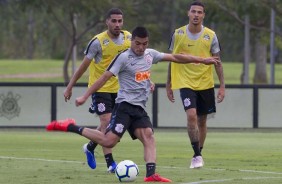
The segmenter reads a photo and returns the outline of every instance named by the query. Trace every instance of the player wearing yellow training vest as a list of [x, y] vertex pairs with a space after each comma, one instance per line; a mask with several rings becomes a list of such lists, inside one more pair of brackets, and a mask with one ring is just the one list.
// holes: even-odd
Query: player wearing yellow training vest
[[[169, 66], [167, 83], [166, 88], [168, 97], [171, 102], [175, 102], [172, 90], [179, 89], [181, 98], [187, 118], [187, 130], [194, 153], [193, 157], [191, 161], [190, 168], [198, 168], [203, 167], [204, 163], [202, 156], [202, 150], [207, 132], [207, 115], [216, 112], [214, 88], [213, 69], [213, 65], [205, 65], [198, 63], [181, 64], [171, 63]], [[190, 5], [188, 10], [189, 24], [176, 29], [172, 37], [169, 49], [174, 53], [183, 53], [203, 57], [209, 57], [214, 56], [219, 57], [220, 49], [218, 40], [214, 31], [203, 26], [202, 24], [205, 14], [204, 5], [200, 2], [195, 1]], [[220, 84], [217, 96], [217, 102], [222, 102], [225, 95], [225, 88], [222, 64], [221, 63], [214, 65]]]
[[[117, 54], [130, 47], [130, 43], [131, 35], [128, 31], [121, 31], [120, 36], [120, 37], [115, 40], [112, 40], [109, 36], [106, 30], [96, 36], [90, 41], [89, 46], [85, 52], [86, 56], [89, 51], [89, 47], [93, 44], [94, 44], [94, 48], [97, 54], [98, 55], [94, 56], [94, 61], [90, 63], [89, 74], [90, 72], [89, 78], [88, 87], [92, 86], [92, 85], [106, 70], [106, 69], [111, 62]], [[113, 77], [99, 90], [97, 91], [100, 92], [117, 93], [118, 89], [119, 89], [117, 77]]]
[[[70, 100], [72, 93], [72, 89], [77, 81], [89, 67], [89, 79], [88, 86], [90, 87], [106, 70], [108, 66], [115, 57], [119, 53], [130, 47], [131, 39], [131, 34], [127, 31], [122, 31], [123, 21], [123, 15], [122, 10], [115, 8], [109, 10], [106, 16], [106, 20], [107, 30], [93, 37], [90, 41], [84, 53], [85, 55], [82, 63], [71, 79], [69, 83], [64, 92], [65, 101]], [[89, 109], [90, 113], [95, 113], [99, 116], [100, 124], [97, 129], [105, 133], [105, 132], [110, 120], [112, 111], [115, 103], [115, 98], [117, 97], [118, 85], [118, 81], [116, 77], [112, 77], [101, 89], [92, 95], [92, 103]], [[97, 144], [91, 141], [83, 146], [83, 150], [86, 155], [88, 164], [90, 168], [95, 169], [96, 165], [94, 150]], [[107, 164], [108, 172], [114, 172], [116, 167], [116, 163], [113, 158], [111, 149], [103, 147], [104, 156]]]
[[[214, 82], [213, 78], [212, 65], [207, 65], [196, 63], [187, 64], [183, 65], [175, 63], [171, 63], [171, 79], [172, 89], [189, 88], [195, 90], [202, 90], [212, 88], [214, 87]], [[212, 56], [210, 48], [211, 48], [212, 40], [214, 39], [215, 35], [213, 31], [205, 27], [204, 26], [201, 32], [200, 39], [194, 40], [188, 37], [187, 26], [183, 26], [175, 31], [174, 38], [173, 53], [188, 53], [195, 56], [205, 57], [204, 58]]]

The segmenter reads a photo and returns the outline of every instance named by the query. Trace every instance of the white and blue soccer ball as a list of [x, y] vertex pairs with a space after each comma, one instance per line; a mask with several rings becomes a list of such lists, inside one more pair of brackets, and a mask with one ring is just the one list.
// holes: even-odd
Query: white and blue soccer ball
[[135, 181], [139, 173], [139, 171], [138, 167], [133, 161], [129, 160], [124, 160], [119, 163], [118, 164], [116, 168], [115, 173], [116, 177], [118, 178], [120, 182], [130, 182]]

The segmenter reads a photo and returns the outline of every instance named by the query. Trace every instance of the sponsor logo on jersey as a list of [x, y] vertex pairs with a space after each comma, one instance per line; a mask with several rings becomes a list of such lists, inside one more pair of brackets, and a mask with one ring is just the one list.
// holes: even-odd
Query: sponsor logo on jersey
[[128, 59], [131, 60], [135, 59], [134, 58], [134, 56], [132, 55], [128, 55]]
[[135, 81], [137, 82], [141, 82], [147, 80], [151, 79], [150, 78], [150, 71], [146, 71], [142, 72], [136, 72], [135, 77]]

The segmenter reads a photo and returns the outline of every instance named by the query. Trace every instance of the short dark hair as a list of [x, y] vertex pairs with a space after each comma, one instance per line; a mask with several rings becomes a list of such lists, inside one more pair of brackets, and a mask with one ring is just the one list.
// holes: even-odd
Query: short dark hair
[[195, 1], [189, 4], [188, 9], [189, 11], [191, 8], [191, 6], [199, 6], [203, 7], [204, 13], [205, 11], [205, 5], [200, 1], [195, 0]]
[[123, 15], [123, 12], [118, 8], [112, 8], [109, 10], [108, 11], [106, 15], [106, 19], [109, 19], [111, 16], [112, 15], [114, 14]]
[[141, 26], [138, 26], [134, 28], [132, 32], [132, 39], [136, 38], [134, 37], [144, 38], [149, 37], [149, 33], [146, 28]]

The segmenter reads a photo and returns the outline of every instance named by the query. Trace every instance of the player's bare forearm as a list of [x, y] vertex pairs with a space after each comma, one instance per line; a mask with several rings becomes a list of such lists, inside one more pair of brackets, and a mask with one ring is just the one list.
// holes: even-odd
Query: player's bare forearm
[[[215, 68], [220, 84], [220, 85], [217, 96], [217, 101], [218, 103], [222, 102], [225, 96], [225, 87], [224, 76], [222, 63], [221, 62], [219, 63], [216, 65], [215, 64]], [[215, 53], [217, 54], [213, 54], [216, 56], [220, 58], [219, 53]]]
[[224, 77], [223, 68], [220, 58], [220, 54], [218, 53], [212, 55], [220, 59], [219, 60], [220, 61], [216, 66], [215, 64], [215, 69], [220, 83], [220, 87], [226, 88], [225, 87]]
[[84, 96], [88, 98], [90, 96], [101, 88], [109, 79], [113, 76], [111, 72], [107, 71], [89, 88], [88, 89], [84, 95]]
[[74, 74], [69, 83], [67, 87], [67, 88], [71, 89], [76, 83], [78, 79], [82, 78], [81, 77], [85, 72], [89, 66], [91, 62], [92, 61], [85, 56], [82, 63], [81, 64]]
[[164, 58], [163, 59], [167, 61], [171, 61], [177, 63], [184, 63], [182, 64], [189, 63], [201, 63], [209, 65], [212, 64], [217, 64], [219, 62], [219, 58], [217, 57], [212, 57], [204, 58], [196, 56], [194, 56], [186, 54], [165, 54]]
[[168, 66], [167, 79], [167, 84], [170, 84], [171, 82], [171, 63], [169, 63]]
[[89, 97], [90, 96], [102, 87], [113, 75], [111, 72], [107, 71], [89, 88], [88, 89], [83, 96], [81, 96], [77, 98], [76, 99], [76, 106], [79, 106], [85, 103], [85, 102]]
[[168, 68], [167, 80], [166, 87], [167, 96], [170, 101], [173, 102], [175, 101], [173, 91], [171, 88], [171, 63], [169, 63]]

